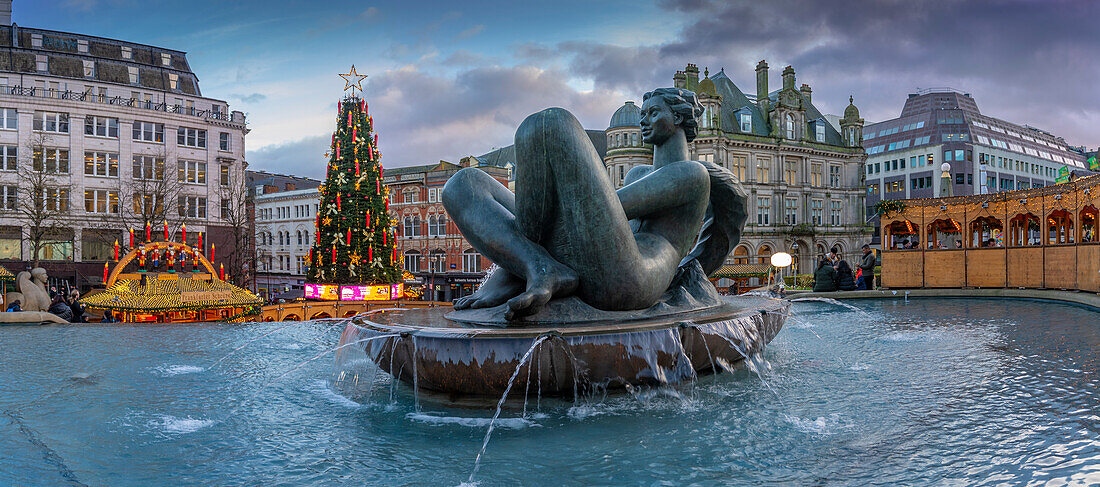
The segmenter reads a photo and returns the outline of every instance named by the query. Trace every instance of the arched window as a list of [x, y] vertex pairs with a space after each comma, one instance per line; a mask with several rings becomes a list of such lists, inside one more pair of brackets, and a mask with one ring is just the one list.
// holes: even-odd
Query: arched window
[[403, 221], [403, 235], [407, 237], [411, 237], [415, 235], [414, 231], [413, 222], [411, 217], [406, 216]]
[[421, 255], [419, 251], [415, 250], [409, 250], [403, 253], [404, 269], [411, 273], [419, 272], [421, 267]]
[[622, 144], [622, 134], [616, 134], [616, 147], [620, 147]]
[[472, 273], [480, 272], [481, 268], [481, 255], [472, 249], [468, 249], [463, 252], [463, 272]]
[[795, 139], [795, 128], [794, 117], [790, 114], [786, 114], [786, 138], [791, 139]]
[[1074, 243], [1073, 225], [1072, 214], [1065, 210], [1057, 210], [1048, 215], [1048, 230], [1047, 243], [1052, 245], [1057, 244], [1070, 244]]
[[919, 248], [919, 232], [910, 220], [901, 220], [892, 222], [886, 226], [886, 240], [889, 249], [914, 249]]
[[303, 231], [304, 238], [306, 246], [307, 245], [311, 245], [310, 236], [310, 234], [307, 229], [307, 231]]
[[297, 243], [298, 245], [302, 245], [303, 244], [303, 240], [301, 231], [296, 231]]
[[770, 263], [770, 258], [773, 252], [770, 246], [765, 244], [759, 248], [757, 253], [758, 257], [758, 263], [765, 264]]
[[279, 245], [283, 245], [283, 236], [282, 232], [279, 232], [278, 235], [278, 240]]
[[981, 217], [974, 220], [970, 223], [969, 247], [973, 248], [990, 247], [1004, 247], [1003, 225], [1001, 221], [993, 217]]
[[1009, 239], [1008, 245], [1015, 247], [1034, 245], [1041, 245], [1041, 231], [1038, 216], [1030, 213], [1016, 215], [1010, 220]]
[[747, 247], [743, 245], [738, 245], [735, 249], [733, 253], [733, 260], [734, 264], [747, 264], [749, 261], [749, 251]]
[[429, 215], [428, 220], [428, 237], [434, 237], [438, 236], [436, 232], [436, 215]]
[[412, 229], [413, 227], [413, 232], [412, 236], [418, 237], [422, 235], [422, 221], [418, 215], [413, 217], [413, 222]]
[[1100, 241], [1100, 236], [1097, 235], [1098, 230], [1097, 225], [1100, 218], [1100, 212], [1094, 205], [1089, 205], [1082, 209], [1080, 213], [1081, 229], [1081, 233], [1079, 241], [1083, 243], [1095, 242]]
[[928, 226], [928, 235], [929, 249], [955, 249], [962, 248], [961, 235], [961, 227], [957, 221], [949, 218], [936, 220]]

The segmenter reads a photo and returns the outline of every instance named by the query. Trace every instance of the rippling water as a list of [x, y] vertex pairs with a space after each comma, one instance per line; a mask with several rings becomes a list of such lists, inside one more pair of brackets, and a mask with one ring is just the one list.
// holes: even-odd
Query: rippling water
[[[696, 385], [567, 402], [530, 397], [524, 415], [521, 399], [501, 416], [476, 478], [483, 485], [733, 485], [767, 483], [866, 485], [1100, 483], [1100, 312], [1060, 304], [995, 300], [852, 301], [862, 312], [818, 302], [795, 303], [793, 319], [767, 349], [764, 375], [774, 394], [749, 370], [701, 378]], [[419, 411], [407, 386], [392, 387], [387, 377], [360, 363], [357, 383], [334, 381], [333, 358], [313, 361], [274, 383], [270, 381], [337, 343], [341, 323], [303, 323], [271, 334], [216, 363], [228, 353], [281, 324], [0, 327], [0, 485], [458, 485], [468, 479], [493, 411], [444, 408], [422, 397]]]

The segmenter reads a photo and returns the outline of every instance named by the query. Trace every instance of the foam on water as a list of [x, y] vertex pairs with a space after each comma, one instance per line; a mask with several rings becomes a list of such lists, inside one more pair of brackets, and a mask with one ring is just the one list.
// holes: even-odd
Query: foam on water
[[832, 434], [837, 429], [845, 426], [841, 424], [839, 414], [835, 413], [825, 416], [820, 416], [814, 419], [804, 418], [784, 413], [781, 416], [789, 423], [799, 430], [807, 433], [818, 434]]
[[196, 373], [205, 371], [206, 369], [202, 367], [190, 365], [164, 365], [153, 368], [153, 372], [163, 377], [168, 377], [172, 376]]
[[[497, 427], [513, 429], [523, 429], [529, 427], [538, 427], [540, 425], [526, 418], [497, 418], [494, 423], [493, 418], [483, 417], [469, 417], [443, 416], [436, 413], [413, 412], [405, 415], [408, 419], [434, 425], [456, 425], [474, 428], [483, 428], [489, 426], [492, 421]], [[538, 419], [533, 415], [529, 415], [533, 419]]]
[[314, 386], [311, 390], [314, 394], [334, 404], [350, 409], [357, 409], [362, 407], [362, 405], [332, 390], [327, 381], [322, 379], [314, 382]]
[[940, 338], [940, 334], [932, 331], [923, 331], [916, 330], [912, 331], [902, 331], [885, 334], [878, 339], [889, 342], [916, 342], [931, 341]]
[[192, 433], [209, 426], [213, 424], [214, 420], [202, 419], [197, 419], [189, 417], [182, 418], [169, 415], [162, 415], [156, 420], [150, 421], [150, 426], [161, 429], [162, 431], [173, 434], [185, 434]]

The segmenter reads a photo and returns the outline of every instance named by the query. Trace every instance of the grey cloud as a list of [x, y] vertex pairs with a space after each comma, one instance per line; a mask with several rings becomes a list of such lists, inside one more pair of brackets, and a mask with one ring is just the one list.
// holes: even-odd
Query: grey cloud
[[455, 36], [455, 39], [458, 40], [467, 39], [476, 35], [480, 33], [485, 30], [485, 25], [481, 24], [478, 24], [462, 31]]
[[249, 169], [256, 170], [309, 177], [320, 179], [325, 176], [326, 161], [323, 154], [329, 149], [330, 141], [330, 136], [314, 136], [275, 145], [270, 145], [260, 149], [248, 151], [247, 158]]
[[262, 101], [266, 99], [266, 95], [259, 93], [246, 94], [248, 95], [240, 94], [231, 94], [230, 97], [232, 98], [236, 98], [245, 103], [254, 103]]

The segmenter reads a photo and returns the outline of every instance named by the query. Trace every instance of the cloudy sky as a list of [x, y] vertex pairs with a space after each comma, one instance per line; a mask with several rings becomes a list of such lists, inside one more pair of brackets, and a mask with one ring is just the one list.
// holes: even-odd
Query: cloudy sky
[[1100, 23], [1100, 1], [924, 1], [836, 2], [695, 0], [573, 1], [395, 1], [189, 0], [15, 0], [13, 20], [22, 25], [99, 35], [186, 51], [204, 96], [223, 99], [248, 114], [247, 158], [251, 168], [318, 177], [324, 173], [323, 155], [335, 123], [335, 106], [344, 85], [338, 74], [353, 64], [369, 77], [363, 86], [378, 130], [384, 165], [391, 167], [449, 161], [509, 144], [519, 122], [529, 113], [553, 105], [572, 110], [587, 128], [605, 128], [614, 108], [654, 87], [670, 85], [673, 73], [690, 62], [714, 71], [723, 68], [744, 92], [755, 91], [754, 63], [765, 58], [772, 67], [772, 89], [778, 87], [782, 66], [793, 64], [799, 82], [812, 85], [815, 105], [827, 113], [841, 114], [851, 93], [868, 122], [897, 117], [907, 94], [919, 88], [952, 87], [972, 93], [984, 114], [1049, 130], [1075, 145], [1100, 146]]

